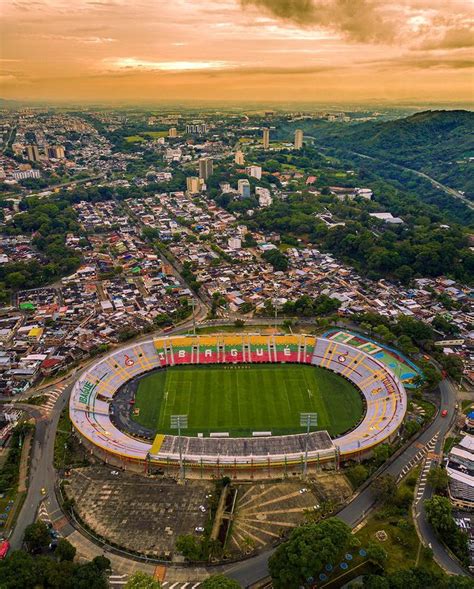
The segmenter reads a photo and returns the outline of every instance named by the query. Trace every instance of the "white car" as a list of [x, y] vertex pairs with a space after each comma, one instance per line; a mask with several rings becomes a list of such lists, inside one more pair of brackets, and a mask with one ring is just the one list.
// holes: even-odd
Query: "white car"
[[205, 513], [206, 511], [206, 507], [204, 505], [200, 505], [199, 508], [202, 513]]
[[195, 528], [195, 532], [199, 533], [203, 533], [205, 531], [204, 527], [200, 526], [196, 526]]
[[299, 491], [300, 494], [303, 494], [309, 491], [308, 490], [307, 488], [301, 488]]
[[113, 470], [110, 474], [115, 476], [119, 475], [119, 471]]

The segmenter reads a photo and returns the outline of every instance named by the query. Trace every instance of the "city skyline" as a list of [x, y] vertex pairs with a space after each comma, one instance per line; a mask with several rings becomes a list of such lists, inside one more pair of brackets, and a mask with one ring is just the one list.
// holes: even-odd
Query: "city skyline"
[[374, 0], [345, 1], [341, 0], [187, 0], [127, 3], [120, 0], [75, 1], [72, 6], [61, 0], [42, 0], [28, 4], [19, 0], [4, 7], [1, 58], [2, 98], [22, 100], [154, 102], [176, 100], [351, 102], [364, 101], [471, 102], [473, 97], [472, 54], [472, 4], [467, 0], [436, 1], [404, 0], [395, 4]]

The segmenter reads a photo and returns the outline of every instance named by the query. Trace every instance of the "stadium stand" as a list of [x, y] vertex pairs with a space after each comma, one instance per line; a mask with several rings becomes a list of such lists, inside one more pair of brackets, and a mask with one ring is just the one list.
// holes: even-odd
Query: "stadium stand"
[[[161, 337], [116, 351], [99, 360], [81, 376], [73, 388], [70, 401], [70, 415], [75, 428], [86, 444], [103, 458], [119, 460], [123, 466], [158, 464], [175, 465], [179, 460], [178, 438], [170, 435], [160, 436], [154, 443], [134, 438], [111, 423], [110, 415], [113, 410], [110, 402], [119, 388], [134, 377], [159, 368], [180, 364], [287, 362], [312, 364], [333, 371], [355, 384], [363, 396], [366, 407], [365, 417], [354, 430], [334, 440], [324, 431], [311, 432], [309, 436], [308, 455], [311, 462], [337, 461], [358, 456], [395, 435], [404, 418], [407, 404], [406, 394], [402, 383], [384, 364], [362, 350], [341, 342], [305, 335], [284, 335], [266, 336], [249, 334], [235, 335], [220, 334], [213, 336], [193, 336]], [[243, 466], [281, 466], [282, 462], [300, 464], [305, 450], [305, 434], [281, 436], [261, 436], [250, 438], [182, 437], [182, 455], [191, 466], [226, 464]]]

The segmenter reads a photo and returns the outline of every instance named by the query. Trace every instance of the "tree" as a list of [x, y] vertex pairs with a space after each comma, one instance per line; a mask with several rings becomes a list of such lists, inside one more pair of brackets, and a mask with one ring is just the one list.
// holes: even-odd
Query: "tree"
[[74, 576], [74, 589], [107, 589], [108, 585], [108, 579], [106, 573], [110, 568], [111, 563], [108, 558], [101, 556], [97, 556], [92, 561], [80, 566], [81, 567], [76, 568]]
[[363, 577], [363, 589], [390, 589], [389, 580], [379, 575], [368, 575]]
[[441, 585], [439, 575], [427, 569], [412, 567], [414, 568], [398, 570], [388, 576], [389, 584], [390, 589], [427, 589], [428, 587], [432, 589], [441, 589], [442, 585]]
[[465, 576], [449, 576], [446, 582], [446, 589], [472, 589], [474, 584], [472, 578]]
[[35, 586], [36, 580], [35, 560], [33, 556], [21, 550], [17, 550], [9, 554], [6, 559], [0, 560], [0, 571], [1, 587], [7, 589], [27, 588]]
[[388, 474], [382, 474], [373, 481], [372, 488], [377, 498], [383, 502], [387, 502], [394, 499], [397, 491], [396, 479], [392, 475]]
[[176, 543], [176, 549], [183, 554], [186, 559], [192, 561], [198, 561], [203, 559], [203, 548], [202, 543], [200, 539], [190, 534], [178, 536]]
[[203, 589], [240, 589], [240, 584], [232, 579], [220, 574], [215, 574], [217, 575], [213, 575], [204, 581], [200, 586]]
[[137, 571], [131, 576], [125, 585], [125, 589], [161, 589], [161, 583], [153, 578], [153, 577], [141, 571]]
[[381, 465], [384, 462], [390, 457], [392, 450], [390, 444], [384, 443], [378, 446], [374, 449], [373, 456], [374, 454], [374, 459], [377, 465]]
[[99, 571], [104, 572], [110, 570], [111, 570], [111, 562], [107, 557], [100, 555], [93, 558], [92, 562], [93, 564]]
[[337, 518], [331, 518], [317, 523], [309, 523], [298, 527], [293, 530], [287, 542], [280, 545], [269, 559], [269, 568], [275, 589], [286, 589], [304, 584], [309, 577], [313, 577], [323, 568], [326, 563], [333, 562], [347, 545], [351, 534], [350, 527]]
[[383, 567], [384, 567], [386, 561], [388, 556], [386, 551], [379, 545], [372, 542], [370, 542], [367, 547], [367, 558], [373, 562]]
[[448, 477], [447, 473], [445, 469], [440, 467], [436, 467], [431, 469], [428, 473], [427, 478], [427, 482], [432, 485], [435, 491], [441, 491], [446, 489], [448, 485]]
[[76, 553], [76, 549], [67, 539], [61, 538], [58, 542], [55, 554], [59, 561], [73, 561]]
[[359, 487], [368, 477], [368, 471], [366, 467], [360, 464], [350, 467], [347, 472], [347, 475], [355, 488]]
[[33, 552], [46, 548], [49, 544], [51, 540], [49, 530], [46, 524], [42, 521], [38, 521], [26, 527], [24, 537], [24, 541], [28, 546], [29, 550]]
[[428, 521], [435, 529], [435, 530], [441, 534], [451, 532], [455, 524], [452, 517], [452, 511], [450, 502], [448, 498], [436, 495], [433, 498], [426, 500], [424, 504]]
[[458, 557], [466, 566], [469, 562], [468, 539], [467, 534], [460, 530], [456, 525], [453, 518], [451, 504], [448, 498], [437, 495], [435, 495], [430, 499], [424, 502], [427, 519], [432, 526], [440, 540], [446, 544]]
[[262, 255], [265, 261], [266, 261], [272, 265], [275, 271], [283, 271], [287, 270], [289, 264], [288, 259], [284, 254], [277, 249], [272, 249], [264, 252]]

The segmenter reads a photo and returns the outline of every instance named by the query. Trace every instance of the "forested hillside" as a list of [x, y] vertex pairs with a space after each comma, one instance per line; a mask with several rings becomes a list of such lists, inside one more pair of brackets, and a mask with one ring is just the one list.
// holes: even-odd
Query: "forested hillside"
[[290, 134], [293, 127], [303, 127], [306, 135], [314, 137], [314, 146], [333, 149], [346, 158], [360, 164], [360, 158], [357, 154], [374, 157], [375, 161], [366, 160], [366, 165], [378, 172], [386, 178], [400, 182], [408, 188], [416, 189], [419, 184], [419, 198], [437, 206], [462, 221], [464, 205], [435, 189], [426, 190], [416, 177], [398, 166], [417, 170], [450, 187], [464, 192], [470, 200], [474, 200], [474, 185], [473, 162], [468, 159], [474, 156], [474, 113], [460, 110], [454, 111], [426, 111], [401, 119], [383, 122], [369, 122], [352, 124], [324, 123], [320, 121], [299, 121], [283, 127], [278, 130], [279, 135]]

